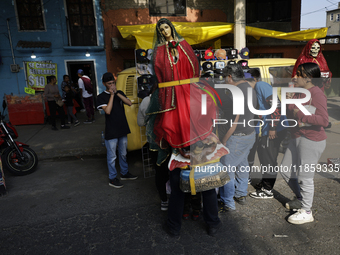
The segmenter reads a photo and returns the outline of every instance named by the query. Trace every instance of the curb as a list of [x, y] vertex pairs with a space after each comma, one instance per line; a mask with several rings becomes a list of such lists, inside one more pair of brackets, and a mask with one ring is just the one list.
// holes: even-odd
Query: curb
[[48, 150], [36, 151], [37, 156], [38, 154], [38, 159], [42, 161], [43, 160], [65, 159], [76, 158], [81, 158], [85, 156], [91, 157], [98, 156], [106, 156], [106, 148], [104, 147], [93, 147], [91, 148], [86, 148], [80, 149], [82, 148], [63, 150]]

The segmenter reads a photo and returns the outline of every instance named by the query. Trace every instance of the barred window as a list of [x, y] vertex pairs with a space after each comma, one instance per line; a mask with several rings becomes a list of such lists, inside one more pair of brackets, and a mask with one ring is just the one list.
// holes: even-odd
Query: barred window
[[18, 23], [19, 31], [37, 31], [41, 30], [42, 31], [46, 30], [45, 27], [44, 15], [43, 6], [42, 0], [15, 0], [15, 5]]
[[96, 22], [94, 13], [93, 0], [66, 0], [67, 14], [67, 18], [70, 46], [96, 46], [97, 44]]
[[246, 0], [246, 20], [247, 24], [259, 22], [291, 22], [291, 10], [292, 0]]
[[150, 0], [149, 3], [149, 12], [150, 16], [185, 16], [186, 14], [186, 0]]

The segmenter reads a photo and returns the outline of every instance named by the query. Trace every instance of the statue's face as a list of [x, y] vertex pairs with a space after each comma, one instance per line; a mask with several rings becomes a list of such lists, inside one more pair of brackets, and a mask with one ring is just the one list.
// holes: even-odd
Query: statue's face
[[314, 42], [310, 50], [310, 55], [314, 57], [317, 57], [320, 50], [320, 46], [319, 43], [315, 42]]
[[162, 34], [167, 41], [173, 40], [171, 27], [167, 24], [166, 23], [161, 25], [160, 26], [160, 30]]

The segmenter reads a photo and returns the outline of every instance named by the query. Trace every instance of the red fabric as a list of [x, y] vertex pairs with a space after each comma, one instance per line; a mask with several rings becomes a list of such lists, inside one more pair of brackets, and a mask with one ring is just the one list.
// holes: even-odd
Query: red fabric
[[[207, 137], [212, 132], [212, 119], [216, 118], [216, 108], [213, 99], [207, 95], [207, 115], [201, 115], [201, 95], [206, 93], [195, 84], [187, 84], [159, 89], [159, 102], [162, 110], [166, 111], [158, 115], [155, 122], [154, 131], [157, 137], [156, 142], [160, 144], [161, 148], [165, 148], [168, 144], [174, 148], [181, 148], [186, 147], [194, 143]], [[177, 47], [179, 58], [175, 65], [172, 55], [168, 55], [166, 47], [170, 47], [167, 45], [163, 45], [156, 48], [154, 52], [154, 66], [155, 74], [159, 83], [177, 80], [181, 80], [190, 78], [199, 77], [199, 66], [198, 61], [190, 45], [183, 39]], [[209, 86], [202, 86], [208, 90], [213, 94]], [[170, 64], [169, 57], [172, 63], [172, 70]], [[172, 105], [172, 98], [174, 98], [174, 105]], [[194, 67], [193, 70], [190, 60]]]
[[81, 77], [82, 81], [83, 81], [85, 90], [90, 94], [94, 93], [93, 92], [93, 90], [92, 86], [91, 81], [90, 79], [85, 77]]
[[[310, 62], [318, 64], [321, 72], [329, 72], [329, 78], [333, 77], [332, 76], [332, 74], [330, 71], [328, 67], [327, 62], [323, 56], [320, 42], [316, 39], [311, 39], [306, 45], [302, 51], [295, 64], [293, 69], [292, 76], [293, 78], [296, 74], [296, 72], [299, 65], [306, 63], [310, 63]], [[310, 55], [310, 50], [314, 42], [318, 42], [320, 46], [320, 50], [316, 58]], [[324, 91], [324, 85], [320, 90]]]
[[[312, 99], [311, 105], [317, 108], [315, 114], [309, 115], [304, 115], [300, 110], [297, 114], [297, 117], [294, 117], [293, 114], [294, 109], [299, 109], [293, 104], [288, 105], [287, 112], [287, 119], [295, 119], [299, 122], [307, 123], [313, 126], [303, 127], [299, 128], [298, 126], [293, 128], [291, 128], [291, 132], [292, 138], [296, 138], [302, 136], [302, 135], [311, 140], [316, 141], [321, 141], [327, 138], [326, 134], [323, 127], [327, 127], [328, 123], [327, 98], [320, 88], [315, 86], [309, 89], [311, 96], [311, 101]], [[292, 98], [304, 98], [306, 94], [298, 93]], [[305, 105], [309, 105], [309, 102], [302, 104]]]

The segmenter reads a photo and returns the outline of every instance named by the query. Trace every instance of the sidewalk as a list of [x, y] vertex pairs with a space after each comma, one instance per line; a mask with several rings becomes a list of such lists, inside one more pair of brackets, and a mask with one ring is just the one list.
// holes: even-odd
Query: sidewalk
[[64, 130], [60, 129], [60, 122], [57, 118], [57, 123], [58, 131], [51, 130], [51, 126], [49, 123], [40, 125], [30, 125], [16, 126], [19, 136], [17, 140], [27, 144], [37, 153], [39, 160], [68, 157], [74, 157], [98, 155], [106, 155], [106, 148], [101, 145], [101, 134], [105, 129], [105, 116], [97, 111], [95, 114], [96, 121], [91, 124], [86, 124], [82, 123], [87, 119], [85, 111], [77, 113], [77, 117], [81, 123], [79, 126], [75, 127], [71, 123], [71, 128]]
[[[98, 155], [106, 155], [106, 149], [101, 144], [101, 133], [105, 128], [105, 116], [96, 111], [96, 121], [91, 124], [83, 124], [83, 122], [86, 118], [86, 113], [78, 113], [77, 116], [82, 124], [76, 127], [71, 126], [71, 129], [67, 130], [51, 131], [51, 125], [47, 124], [43, 125], [32, 125], [16, 126], [19, 136], [17, 140], [21, 142], [29, 144], [35, 151], [37, 153], [39, 160], [67, 157], [74, 157]], [[340, 97], [333, 97], [328, 99], [328, 105], [329, 121], [333, 124], [340, 124]]]

